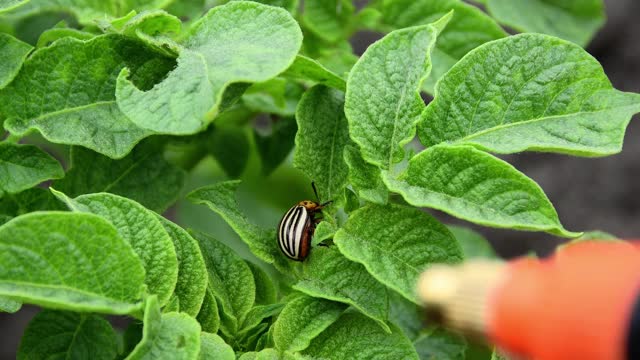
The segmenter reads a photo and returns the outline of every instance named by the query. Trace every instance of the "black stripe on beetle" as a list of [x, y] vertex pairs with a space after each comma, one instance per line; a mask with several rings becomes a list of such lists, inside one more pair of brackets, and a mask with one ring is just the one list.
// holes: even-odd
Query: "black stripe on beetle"
[[[320, 220], [315, 216], [327, 205], [332, 202], [330, 201], [322, 204], [308, 200], [304, 200], [293, 206], [285, 213], [278, 226], [277, 237], [279, 248], [288, 258], [298, 261], [302, 261], [308, 256], [311, 246], [311, 240], [317, 224]], [[315, 188], [315, 184], [312, 185], [317, 198], [317, 192]]]

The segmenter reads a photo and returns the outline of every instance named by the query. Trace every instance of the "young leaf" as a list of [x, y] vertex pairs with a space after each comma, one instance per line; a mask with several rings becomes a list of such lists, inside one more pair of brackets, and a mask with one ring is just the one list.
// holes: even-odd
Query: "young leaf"
[[72, 197], [90, 193], [106, 192], [115, 194], [135, 200], [149, 209], [161, 213], [176, 201], [184, 184], [185, 172], [167, 162], [162, 155], [162, 148], [154, 142], [144, 142], [135, 148], [128, 156], [119, 160], [114, 160], [82, 147], [73, 147], [71, 151], [71, 167], [64, 179], [55, 182], [53, 187]]
[[72, 28], [52, 28], [45, 31], [40, 35], [36, 44], [36, 48], [41, 48], [46, 47], [52, 44], [53, 42], [62, 38], [69, 37], [74, 38], [80, 40], [88, 40], [96, 36], [96, 34], [79, 30]]
[[9, 296], [17, 300], [42, 306], [79, 311], [91, 311], [115, 314], [127, 314], [139, 310], [144, 278], [144, 268], [130, 246], [118, 234], [115, 228], [105, 220], [95, 215], [63, 212], [36, 212], [18, 217], [0, 227], [0, 295]]
[[312, 247], [314, 247], [321, 243], [325, 240], [333, 238], [334, 235], [337, 230], [337, 225], [333, 224], [328, 221], [322, 221], [317, 225], [313, 235], [312, 242]]
[[328, 86], [344, 92], [346, 89], [346, 84], [345, 80], [325, 67], [317, 61], [302, 55], [297, 55], [297, 56], [294, 62], [281, 76], [292, 79], [301, 80], [305, 80]]
[[452, 66], [471, 50], [487, 42], [501, 38], [507, 35], [503, 29], [490, 17], [477, 8], [458, 0], [386, 0], [377, 2], [378, 6], [374, 5], [381, 15], [379, 28], [384, 31], [389, 31], [397, 29], [426, 24], [443, 16], [450, 11], [455, 11], [446, 27], [438, 36], [438, 40], [432, 54], [433, 68], [423, 87], [432, 93], [437, 80], [441, 78]]
[[306, 349], [311, 341], [337, 320], [347, 307], [345, 304], [306, 296], [300, 296], [288, 302], [277, 319], [274, 324], [273, 338], [276, 348], [281, 351], [287, 351], [297, 352]]
[[393, 326], [391, 334], [387, 333], [372, 320], [358, 313], [345, 313], [334, 323], [312, 341], [310, 346], [302, 353], [317, 358], [329, 358], [362, 360], [369, 359], [419, 359], [411, 343], [402, 333], [399, 329]]
[[267, 263], [272, 263], [277, 262], [277, 265], [287, 267], [282, 255], [277, 245], [275, 229], [269, 230], [259, 227], [249, 222], [240, 211], [235, 196], [240, 180], [222, 182], [197, 189], [187, 195], [188, 199], [197, 204], [204, 204], [217, 213], [226, 221], [249, 247], [256, 256]]
[[513, 153], [528, 150], [555, 152], [584, 156], [601, 156], [620, 152], [625, 129], [632, 115], [640, 111], [640, 95], [620, 92], [613, 89], [600, 64], [583, 49], [572, 43], [540, 34], [524, 34], [489, 43], [475, 50], [458, 63], [438, 84], [434, 101], [429, 104], [418, 129], [421, 141], [428, 147], [443, 142], [473, 145], [481, 149], [498, 153]]
[[348, 172], [347, 166], [342, 155], [345, 147], [349, 140], [348, 125], [344, 112], [344, 94], [340, 91], [320, 85], [308, 90], [300, 101], [296, 113], [296, 119], [298, 126], [295, 142], [296, 143], [293, 164], [315, 182], [321, 201], [333, 200], [340, 205], [343, 201]]
[[[196, 317], [197, 320], [201, 325], [202, 330], [208, 332], [217, 333], [220, 327], [221, 323], [218, 306], [212, 290], [208, 287], [205, 292], [205, 296], [201, 306], [199, 312]], [[208, 280], [208, 276], [204, 279]]]
[[424, 103], [419, 94], [422, 83], [431, 70], [431, 52], [435, 44], [437, 35], [444, 27], [452, 15], [449, 14], [434, 23], [395, 31], [369, 47], [350, 72], [347, 84], [345, 111], [349, 124], [349, 132], [351, 137], [360, 147], [365, 160], [382, 168], [387, 169], [404, 158], [403, 145], [411, 141], [415, 134], [415, 127], [424, 108]]
[[361, 263], [379, 281], [404, 296], [408, 300], [419, 303], [416, 292], [416, 286], [420, 273], [431, 264], [444, 262], [448, 263], [460, 261], [462, 257], [461, 247], [447, 228], [432, 217], [419, 209], [400, 205], [388, 205], [384, 206], [371, 204], [353, 212], [343, 227], [339, 229], [333, 239], [341, 251], [348, 259]]
[[491, 259], [498, 258], [490, 243], [480, 234], [470, 229], [464, 227], [452, 225], [447, 225], [448, 228], [461, 245], [465, 260], [475, 258], [486, 258]]
[[172, 240], [156, 215], [139, 204], [132, 200], [108, 193], [100, 193], [83, 195], [71, 200], [62, 193], [52, 190], [59, 199], [67, 204], [71, 210], [81, 212], [89, 212], [100, 216], [112, 223], [116, 228], [123, 239], [130, 244], [142, 262], [146, 272], [145, 281], [149, 293], [157, 295], [160, 305], [166, 305], [174, 290], [177, 281], [178, 269], [178, 261]]
[[380, 327], [386, 331], [390, 331], [386, 322], [387, 318], [388, 302], [386, 289], [367, 272], [363, 265], [350, 261], [339, 253], [335, 247], [325, 248], [319, 247], [314, 249], [303, 264], [303, 273], [302, 280], [295, 284], [293, 288], [310, 296], [341, 302], [352, 306], [371, 318], [377, 321]]
[[0, 61], [0, 89], [4, 87], [11, 82], [18, 73], [27, 56], [33, 48], [32, 46], [17, 39], [7, 34], [1, 33], [0, 36], [0, 54], [2, 54], [2, 61]]
[[[120, 111], [115, 100], [115, 78], [119, 69], [127, 66], [140, 86], [147, 87], [173, 66], [173, 60], [163, 57], [132, 40], [115, 34], [101, 36], [85, 41], [69, 38], [60, 40], [48, 47], [39, 49], [25, 61], [22, 69], [11, 84], [0, 91], [0, 112], [6, 117], [5, 128], [13, 134], [22, 135], [35, 128], [48, 140], [55, 143], [84, 146], [113, 158], [120, 158], [126, 155], [138, 141], [151, 134], [137, 127]], [[100, 61], [96, 61], [96, 54], [100, 54]]]
[[248, 261], [246, 261], [253, 275], [256, 290], [255, 305], [265, 305], [275, 303], [277, 300], [277, 291], [275, 286], [270, 276], [259, 266]]
[[178, 263], [178, 271], [176, 284], [174, 294], [179, 300], [179, 311], [195, 317], [200, 310], [205, 294], [207, 287], [207, 270], [198, 243], [188, 232], [177, 225], [161, 216], [157, 215], [165, 230], [169, 235], [173, 241]]
[[199, 355], [201, 345], [200, 338], [201, 330], [196, 320], [186, 314], [180, 313], [171, 313], [161, 314], [159, 305], [155, 296], [148, 298], [145, 310], [144, 319], [143, 336], [140, 342], [126, 359], [129, 360], [150, 359], [174, 359], [178, 360], [185, 359], [194, 359]]
[[418, 337], [413, 343], [415, 348], [421, 359], [441, 359], [462, 360], [466, 359], [465, 354], [467, 347], [467, 343], [461, 336], [444, 330], [440, 328], [432, 328]]
[[550, 34], [576, 43], [581, 46], [586, 46], [594, 35], [602, 26], [606, 19], [604, 4], [602, 0], [567, 1], [559, 0], [486, 0], [487, 8], [490, 14], [501, 23], [520, 31]]
[[242, 336], [255, 331], [256, 327], [265, 320], [279, 314], [282, 310], [285, 305], [281, 303], [273, 303], [275, 304], [260, 305], [254, 306], [247, 314], [241, 326], [242, 330], [237, 337], [242, 337]]
[[207, 145], [209, 151], [222, 167], [229, 177], [234, 178], [240, 177], [245, 169], [249, 158], [250, 144], [246, 128], [231, 124], [223, 126], [214, 126], [212, 133]]
[[211, 237], [199, 232], [191, 232], [194, 237], [199, 243], [207, 268], [210, 287], [212, 293], [219, 302], [222, 312], [236, 319], [240, 324], [253, 305], [255, 300], [255, 285], [252, 273], [248, 265], [228, 247]]
[[291, 117], [295, 114], [295, 110], [299, 100], [304, 90], [301, 85], [287, 80], [283, 78], [279, 77], [265, 82], [252, 84], [242, 96], [242, 103], [253, 112], [260, 113], [272, 114], [283, 117]]
[[351, 0], [306, 0], [304, 3], [304, 12], [302, 20], [306, 28], [322, 39], [331, 43], [335, 42], [342, 39], [346, 39], [349, 37], [350, 25], [353, 19], [353, 15], [355, 8]]
[[414, 206], [434, 208], [448, 213], [459, 218], [487, 226], [533, 231], [545, 231], [562, 237], [576, 237], [580, 234], [568, 231], [561, 226], [555, 209], [542, 190], [535, 182], [518, 171], [509, 164], [489, 154], [468, 146], [457, 146], [439, 145], [427, 149], [410, 160], [407, 171], [398, 179], [385, 172], [383, 178], [389, 189], [402, 195], [407, 202]]
[[22, 306], [22, 303], [20, 302], [6, 297], [0, 296], [0, 312], [10, 313], [14, 313], [20, 310]]
[[100, 316], [91, 314], [56, 311], [52, 310], [43, 310], [34, 317], [27, 327], [23, 336], [18, 350], [17, 359], [39, 359], [50, 358], [54, 353], [56, 357], [69, 359], [78, 358], [104, 360], [110, 360], [116, 358], [118, 347], [118, 340], [115, 332], [108, 321]]
[[185, 48], [178, 58], [178, 66], [160, 83], [149, 90], [141, 90], [128, 79], [129, 71], [125, 69], [120, 73], [116, 90], [118, 105], [133, 122], [142, 128], [169, 134], [192, 134], [204, 129], [217, 113], [225, 88], [235, 82], [262, 82], [274, 77], [290, 66], [301, 45], [301, 32], [296, 22], [286, 10], [250, 2], [232, 2], [223, 6], [216, 7], [192, 26], [184, 43]]
[[200, 336], [201, 340], [201, 344], [199, 358], [201, 360], [235, 360], [236, 358], [235, 354], [232, 348], [219, 336], [213, 333], [202, 332]]
[[30, 188], [46, 180], [60, 178], [64, 176], [64, 172], [58, 161], [37, 147], [32, 145], [20, 145], [9, 143], [0, 143], [0, 185], [0, 197], [7, 193], [14, 194]]
[[363, 159], [359, 149], [355, 146], [349, 145], [344, 148], [344, 158], [349, 170], [348, 176], [349, 182], [361, 198], [372, 203], [383, 204], [387, 203], [389, 194], [386, 186], [382, 179], [380, 170], [377, 166], [369, 164]]
[[264, 136], [255, 131], [254, 137], [262, 163], [262, 171], [263, 175], [267, 176], [281, 164], [289, 154], [294, 145], [294, 141], [297, 131], [297, 126], [296, 121], [292, 118], [277, 118], [272, 119], [271, 132], [268, 136]]

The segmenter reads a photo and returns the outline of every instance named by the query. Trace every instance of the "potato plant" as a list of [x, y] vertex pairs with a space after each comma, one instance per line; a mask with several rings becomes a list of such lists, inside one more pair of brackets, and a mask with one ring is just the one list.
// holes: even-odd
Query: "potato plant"
[[[0, 4], [0, 118], [6, 134], [0, 148], [0, 310], [12, 313], [28, 303], [42, 308], [27, 327], [17, 352], [18, 359], [64, 358], [91, 359], [490, 359], [492, 350], [467, 343], [463, 338], [423, 321], [414, 287], [419, 273], [433, 263], [456, 263], [473, 256], [495, 257], [484, 238], [467, 229], [443, 224], [423, 209], [434, 209], [482, 226], [549, 233], [564, 238], [579, 238], [582, 229], [564, 229], [550, 200], [536, 182], [495, 155], [534, 151], [586, 157], [606, 156], [620, 152], [627, 123], [640, 109], [640, 95], [615, 90], [597, 60], [582, 49], [605, 20], [602, 1], [482, 0], [472, 4], [455, 0], [376, 0], [358, 8], [348, 0], [268, 0], [254, 1], [156, 0], [2, 0]], [[291, 261], [279, 248], [276, 233], [279, 219], [291, 206], [304, 199], [332, 203], [324, 208], [304, 261]], [[375, 31], [383, 35], [358, 58], [348, 40], [361, 30]], [[107, 315], [123, 315], [132, 319], [126, 329], [114, 329]], [[311, 181], [317, 186], [319, 198], [312, 196]]]

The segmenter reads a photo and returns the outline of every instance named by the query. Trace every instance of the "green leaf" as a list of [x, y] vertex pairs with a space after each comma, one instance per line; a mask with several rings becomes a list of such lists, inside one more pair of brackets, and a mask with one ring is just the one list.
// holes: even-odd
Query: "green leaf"
[[200, 336], [201, 338], [201, 344], [199, 358], [201, 360], [236, 360], [235, 354], [232, 348], [219, 336], [215, 334], [204, 332], [202, 332]]
[[3, 0], [0, 4], [0, 13], [2, 13], [10, 11], [20, 7], [23, 5], [27, 4], [30, 0]]
[[380, 170], [377, 166], [369, 164], [364, 160], [360, 151], [356, 146], [349, 145], [344, 148], [344, 159], [349, 169], [348, 176], [349, 182], [360, 197], [365, 200], [373, 203], [382, 204], [387, 204], [389, 193], [387, 188], [382, 179]]
[[256, 291], [255, 304], [258, 305], [265, 305], [275, 303], [277, 300], [277, 290], [271, 278], [261, 267], [257, 265], [247, 261], [247, 265], [248, 265], [252, 273], [254, 279]]
[[200, 310], [204, 298], [208, 283], [207, 278], [207, 269], [197, 241], [184, 229], [163, 217], [158, 215], [158, 218], [166, 231], [172, 239], [176, 254], [178, 263], [178, 271], [176, 284], [174, 294], [179, 300], [179, 311], [195, 317]]
[[64, 172], [58, 161], [37, 147], [32, 145], [20, 145], [4, 142], [0, 144], [0, 197], [7, 193], [17, 193], [30, 188], [38, 184], [47, 180], [60, 178], [64, 176]]
[[277, 349], [281, 351], [291, 351], [295, 352], [305, 350], [311, 341], [337, 320], [347, 307], [346, 305], [331, 301], [305, 296], [300, 296], [288, 302], [277, 319], [274, 324], [273, 340]]
[[353, 212], [343, 227], [333, 237], [341, 252], [349, 259], [363, 264], [369, 273], [382, 283], [416, 304], [420, 303], [417, 297], [416, 286], [420, 273], [432, 263], [450, 263], [462, 260], [462, 249], [448, 229], [431, 216], [419, 209], [398, 205], [377, 205], [371, 204]]
[[13, 195], [3, 197], [0, 201], [0, 213], [8, 218], [3, 222], [1, 224], [16, 216], [36, 211], [55, 210], [67, 210], [67, 207], [62, 204], [48, 189], [34, 187]]
[[[201, 325], [202, 330], [208, 332], [217, 333], [220, 327], [221, 320], [218, 311], [219, 311], [216, 299], [214, 298], [213, 291], [208, 287], [205, 292], [205, 296], [198, 314], [196, 318]], [[208, 281], [208, 277], [204, 278]]]
[[273, 263], [286, 267], [286, 262], [278, 247], [275, 235], [275, 229], [268, 229], [261, 228], [249, 222], [245, 216], [240, 211], [235, 195], [240, 184], [240, 180], [233, 180], [214, 184], [197, 189], [187, 195], [187, 198], [195, 204], [202, 204], [207, 206], [223, 218], [249, 247], [252, 252], [259, 258], [268, 263]]
[[398, 180], [386, 172], [383, 177], [389, 189], [402, 195], [409, 204], [416, 206], [434, 208], [448, 213], [459, 218], [486, 226], [533, 231], [543, 231], [563, 237], [575, 237], [581, 234], [565, 230], [560, 223], [555, 209], [542, 190], [535, 182], [518, 171], [509, 164], [473, 147], [440, 145], [426, 149], [410, 160], [407, 170]]
[[470, 229], [464, 227], [452, 225], [448, 225], [447, 227], [461, 245], [465, 260], [475, 258], [493, 259], [498, 257], [489, 242], [480, 234]]
[[215, 239], [205, 234], [197, 232], [192, 232], [193, 237], [198, 241], [207, 267], [209, 283], [209, 288], [221, 307], [221, 310], [225, 315], [236, 319], [238, 324], [242, 323], [245, 317], [254, 304], [255, 298], [255, 285], [252, 273], [248, 265], [236, 254], [228, 247]]
[[379, 5], [375, 6], [381, 14], [379, 29], [385, 31], [427, 24], [442, 17], [450, 11], [454, 11], [453, 15], [445, 28], [438, 36], [438, 40], [432, 54], [433, 70], [422, 87], [432, 93], [437, 80], [441, 78], [452, 66], [471, 50], [487, 42], [501, 38], [507, 35], [503, 29], [492, 19], [477, 8], [458, 0], [386, 0], [378, 1]]
[[387, 333], [372, 320], [358, 313], [345, 313], [338, 320], [312, 341], [310, 346], [302, 353], [316, 358], [357, 359], [419, 359], [410, 341], [393, 325], [391, 334]]
[[281, 76], [292, 79], [299, 80], [304, 80], [328, 86], [344, 92], [346, 89], [346, 84], [345, 80], [315, 60], [302, 55], [298, 55], [293, 63]]
[[40, 48], [50, 46], [54, 42], [58, 40], [63, 38], [68, 37], [74, 38], [80, 40], [88, 40], [96, 36], [96, 35], [92, 33], [79, 30], [72, 28], [54, 28], [44, 31], [39, 37], [35, 48]]
[[289, 154], [294, 145], [294, 141], [297, 131], [297, 126], [296, 121], [292, 118], [283, 118], [279, 119], [272, 119], [271, 124], [271, 133], [266, 136], [260, 134], [256, 131], [254, 132], [256, 145], [262, 162], [262, 172], [266, 177], [281, 164]]
[[420, 359], [437, 359], [460, 360], [466, 359], [465, 355], [467, 344], [465, 340], [459, 335], [452, 333], [440, 328], [432, 328], [418, 337], [413, 343], [415, 348], [419, 355]]
[[185, 173], [180, 169], [168, 163], [162, 155], [162, 148], [151, 142], [144, 142], [123, 159], [115, 160], [86, 149], [79, 147], [73, 147], [71, 151], [71, 167], [63, 180], [56, 181], [53, 186], [68, 195], [73, 197], [88, 193], [107, 192], [127, 197], [138, 202], [146, 207], [159, 213], [165, 210], [178, 199], [185, 180]]
[[18, 73], [27, 56], [33, 48], [32, 46], [17, 39], [7, 34], [0, 33], [0, 53], [2, 56], [0, 59], [0, 89], [4, 87], [11, 82]]
[[14, 313], [20, 310], [22, 306], [22, 303], [18, 301], [5, 297], [0, 296], [0, 312], [10, 313]]
[[419, 126], [420, 139], [427, 147], [443, 142], [473, 145], [484, 150], [499, 153], [511, 153], [529, 150], [565, 153], [582, 156], [602, 156], [620, 152], [626, 127], [632, 115], [640, 111], [640, 94], [624, 93], [614, 90], [598, 62], [579, 46], [556, 38], [538, 34], [524, 34], [489, 43], [475, 50], [458, 63], [438, 84], [434, 101], [430, 103]]
[[360, 146], [364, 160], [387, 170], [404, 158], [403, 146], [413, 139], [416, 125], [424, 108], [424, 103], [420, 96], [420, 89], [431, 68], [431, 52], [435, 44], [437, 35], [451, 18], [451, 13], [434, 23], [395, 31], [369, 47], [353, 68], [348, 77], [345, 107], [345, 111], [349, 124], [350, 137]]
[[102, 217], [113, 224], [122, 238], [129, 243], [140, 259], [146, 272], [145, 281], [149, 293], [157, 295], [160, 305], [166, 305], [174, 290], [178, 274], [178, 263], [175, 249], [171, 238], [156, 215], [138, 203], [130, 199], [107, 193], [100, 193], [83, 195], [71, 200], [62, 193], [52, 190], [56, 196], [68, 206], [73, 211], [93, 213]]
[[352, 21], [355, 8], [351, 0], [306, 0], [304, 3], [304, 13], [302, 19], [306, 29], [307, 29], [317, 36], [329, 42], [335, 42], [339, 40], [348, 38], [351, 31], [350, 26]]
[[[297, 10], [299, 4], [299, 0], [250, 0], [260, 3], [272, 6], [276, 6], [284, 8], [294, 15]], [[242, 1], [240, 0], [233, 0], [236, 1]]]
[[0, 296], [8, 296], [21, 301], [42, 306], [79, 311], [91, 311], [115, 314], [128, 314], [139, 310], [144, 278], [144, 268], [129, 244], [122, 240], [113, 226], [101, 218], [91, 214], [56, 212], [37, 212], [21, 216], [10, 221], [0, 227]]
[[334, 234], [338, 230], [336, 225], [328, 221], [322, 221], [317, 225], [313, 234], [312, 243], [312, 247], [314, 247], [321, 243], [325, 240], [333, 238]]
[[424, 327], [424, 319], [423, 310], [412, 301], [408, 300], [398, 293], [392, 290], [388, 290], [389, 300], [389, 318], [392, 323], [400, 328], [407, 338], [413, 341], [417, 338], [420, 332]]
[[[37, 50], [25, 62], [22, 69], [13, 82], [0, 92], [0, 112], [6, 117], [5, 128], [13, 134], [22, 135], [33, 129], [37, 130], [50, 142], [72, 145], [81, 145], [113, 158], [120, 158], [129, 153], [133, 146], [151, 133], [137, 127], [119, 110], [115, 97], [115, 82], [118, 71], [125, 66], [130, 69], [139, 86], [147, 87], [173, 66], [173, 60], [163, 57], [132, 40], [115, 34], [96, 37], [85, 42], [71, 38], [61, 39], [48, 47]], [[100, 61], [96, 61], [96, 54], [100, 54]]]
[[340, 205], [343, 201], [348, 173], [348, 169], [343, 157], [344, 146], [349, 142], [348, 125], [344, 112], [344, 92], [319, 85], [308, 90], [300, 101], [296, 113], [296, 118], [298, 129], [295, 140], [294, 166], [305, 173], [316, 184], [321, 201], [333, 200]]
[[514, 29], [525, 32], [544, 33], [572, 41], [581, 46], [586, 46], [594, 35], [603, 25], [606, 19], [604, 4], [602, 0], [572, 0], [568, 1], [562, 0], [487, 0], [487, 8], [490, 14], [500, 22]]
[[334, 247], [316, 247], [303, 264], [303, 271], [302, 280], [292, 287], [310, 296], [341, 302], [352, 306], [371, 318], [377, 321], [379, 326], [386, 331], [390, 331], [386, 322], [387, 318], [388, 302], [386, 289], [370, 275], [362, 265], [348, 260]]
[[246, 128], [235, 125], [215, 126], [211, 136], [207, 145], [209, 151], [222, 167], [229, 177], [234, 178], [238, 178], [242, 174], [246, 167], [249, 157], [250, 145]]
[[147, 300], [144, 317], [143, 337], [141, 341], [127, 358], [127, 360], [148, 359], [194, 359], [199, 355], [201, 345], [200, 336], [201, 332], [200, 327], [195, 319], [183, 313], [171, 313], [161, 314], [159, 305], [154, 295]]
[[140, 89], [128, 79], [129, 71], [125, 70], [120, 73], [116, 92], [119, 107], [133, 122], [142, 128], [169, 134], [193, 134], [205, 128], [218, 112], [224, 90], [232, 83], [243, 82], [261, 82], [273, 78], [290, 66], [301, 45], [301, 32], [296, 22], [286, 10], [250, 2], [232, 2], [226, 5], [216, 7], [192, 26], [184, 42], [185, 49], [179, 54], [177, 67], [160, 83], [149, 90]]
[[17, 359], [44, 359], [52, 357], [70, 359], [82, 359], [110, 360], [116, 357], [118, 348], [117, 337], [109, 322], [100, 316], [91, 314], [66, 312], [50, 310], [43, 310], [34, 317], [27, 327], [23, 336], [18, 350]]
[[287, 80], [283, 78], [279, 77], [261, 83], [257, 83], [248, 88], [242, 97], [243, 104], [253, 112], [273, 114], [284, 117], [289, 117], [294, 115], [297, 104], [304, 91], [301, 85]]
[[491, 360], [508, 360], [508, 358], [504, 355], [500, 353], [496, 348], [493, 352], [492, 357], [491, 355]]

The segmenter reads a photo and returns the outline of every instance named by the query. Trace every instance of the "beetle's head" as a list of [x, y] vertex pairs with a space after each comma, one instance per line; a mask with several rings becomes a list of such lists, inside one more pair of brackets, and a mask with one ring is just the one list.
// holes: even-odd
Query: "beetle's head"
[[309, 200], [303, 200], [298, 203], [299, 207], [300, 206], [306, 207], [305, 208], [310, 211], [317, 210], [322, 207], [321, 206], [319, 203]]

